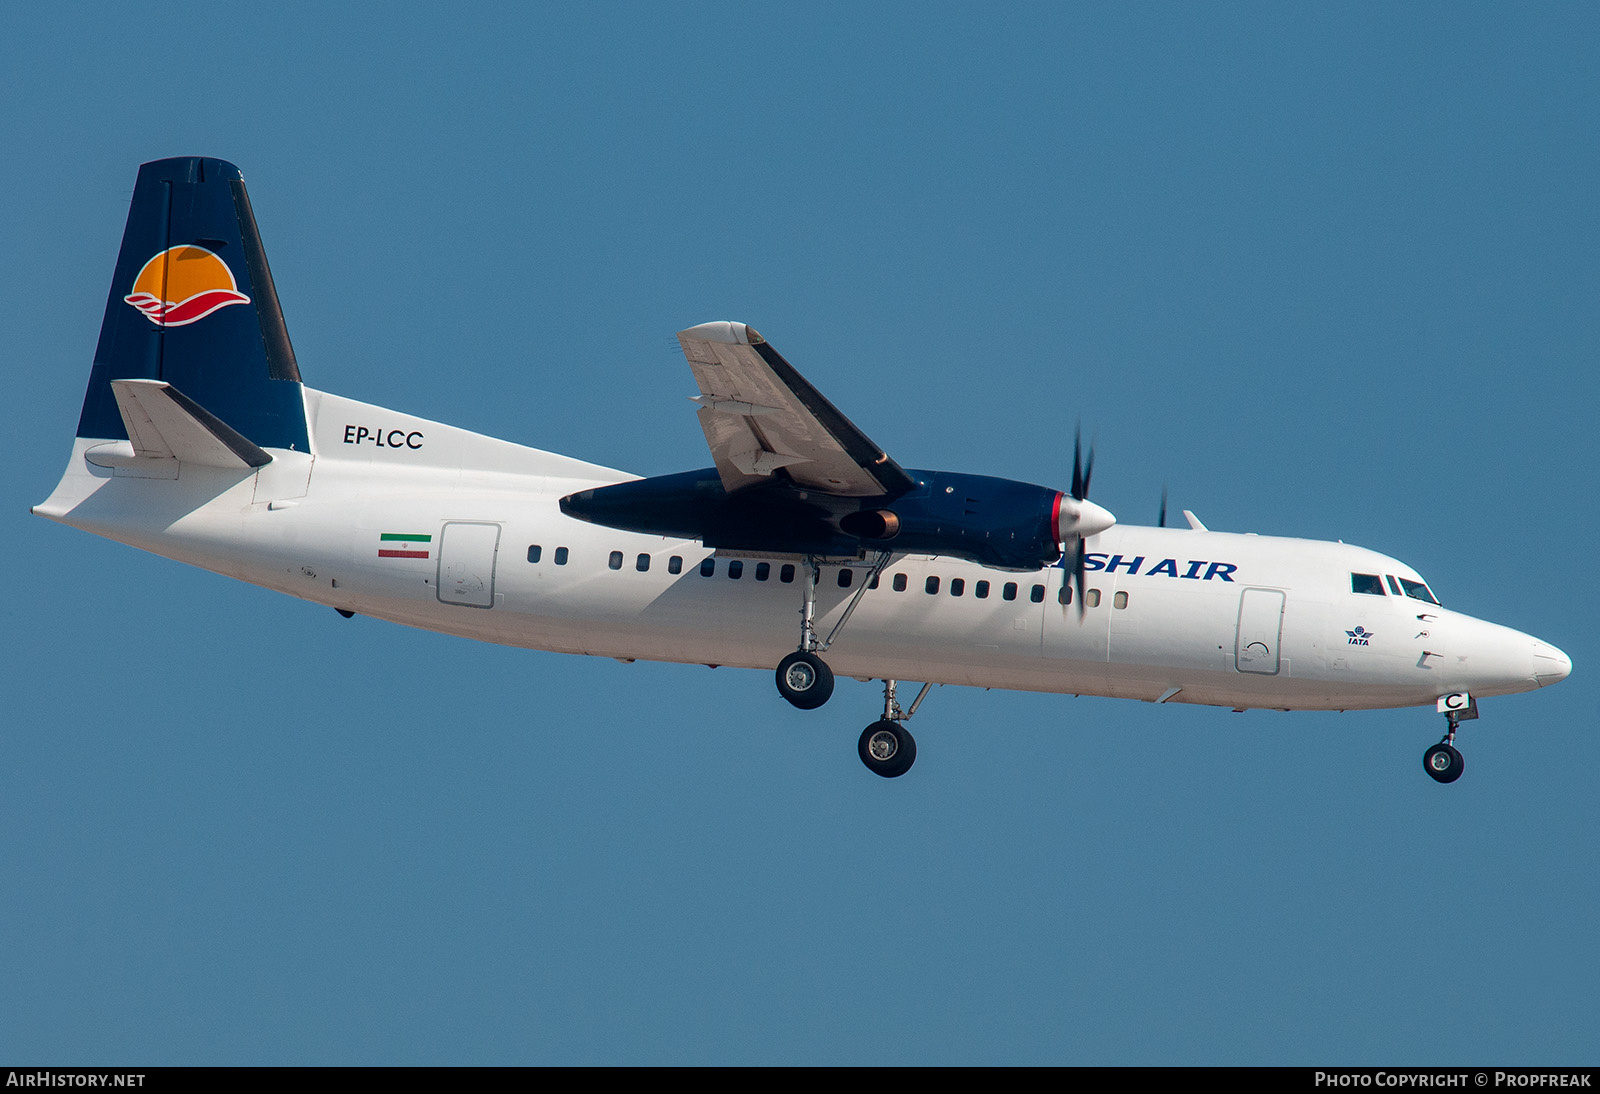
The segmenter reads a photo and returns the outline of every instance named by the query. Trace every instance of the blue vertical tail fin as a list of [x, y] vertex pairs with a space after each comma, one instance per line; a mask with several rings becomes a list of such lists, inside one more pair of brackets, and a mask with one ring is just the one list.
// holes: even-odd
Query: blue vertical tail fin
[[131, 379], [164, 381], [256, 446], [308, 451], [308, 433], [299, 372], [242, 176], [234, 164], [212, 158], [184, 157], [149, 162], [140, 167], [76, 435], [83, 438], [130, 439], [111, 382]]

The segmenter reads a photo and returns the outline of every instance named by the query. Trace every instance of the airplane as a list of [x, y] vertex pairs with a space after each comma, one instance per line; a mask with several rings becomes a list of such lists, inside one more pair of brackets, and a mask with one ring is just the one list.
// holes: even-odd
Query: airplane
[[[1254, 709], [1341, 710], [1432, 706], [1447, 719], [1443, 740], [1425, 750], [1424, 771], [1438, 783], [1453, 783], [1465, 769], [1455, 741], [1460, 722], [1478, 717], [1478, 699], [1528, 691], [1565, 679], [1571, 659], [1551, 643], [1444, 607], [1415, 568], [1377, 552], [1348, 544], [1211, 531], [1186, 509], [1186, 527], [1152, 527], [1125, 526], [1088, 498], [1094, 458], [1077, 445], [1067, 491], [974, 474], [903, 468], [840, 412], [752, 327], [723, 320], [686, 328], [677, 337], [699, 389], [696, 414], [710, 447], [712, 468], [646, 478], [316, 390], [303, 384], [241, 173], [218, 158], [182, 157], [144, 163], [137, 179], [68, 468], [36, 515], [339, 611], [539, 651], [771, 670], [781, 697], [802, 710], [824, 705], [838, 675], [883, 683], [883, 713], [859, 735], [858, 756], [872, 773], [891, 779], [911, 769], [917, 746], [906, 725], [936, 683]], [[900, 681], [923, 682], [908, 706], [899, 697]]]

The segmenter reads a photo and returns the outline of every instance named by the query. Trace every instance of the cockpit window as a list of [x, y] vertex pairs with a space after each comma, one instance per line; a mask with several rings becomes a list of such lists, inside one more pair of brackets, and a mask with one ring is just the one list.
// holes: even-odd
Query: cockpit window
[[1396, 596], [1402, 596], [1403, 594], [1397, 578], [1392, 575], [1385, 575], [1389, 591]]
[[1399, 578], [1400, 583], [1404, 590], [1406, 596], [1436, 605], [1439, 605], [1438, 601], [1425, 584], [1419, 581], [1413, 581], [1403, 578]]
[[1351, 573], [1351, 580], [1352, 592], [1357, 593], [1381, 596], [1385, 595], [1381, 576], [1374, 574]]

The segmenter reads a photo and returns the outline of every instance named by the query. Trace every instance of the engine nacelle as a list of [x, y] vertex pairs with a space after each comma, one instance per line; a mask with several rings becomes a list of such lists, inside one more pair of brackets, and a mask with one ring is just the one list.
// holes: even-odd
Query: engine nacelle
[[1100, 506], [1070, 498], [1060, 491], [1012, 480], [947, 472], [908, 471], [916, 487], [899, 495], [865, 499], [818, 494], [781, 479], [769, 485], [727, 494], [714, 468], [589, 489], [561, 499], [561, 509], [569, 516], [632, 531], [695, 539], [715, 548], [779, 553], [845, 555], [883, 550], [957, 557], [1004, 569], [1028, 572], [1055, 563], [1061, 556], [1061, 544], [1111, 528], [1115, 518]]

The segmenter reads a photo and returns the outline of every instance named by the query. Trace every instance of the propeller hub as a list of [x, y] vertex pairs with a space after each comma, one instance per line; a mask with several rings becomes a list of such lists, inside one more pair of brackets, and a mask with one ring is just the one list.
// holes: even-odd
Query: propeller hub
[[1055, 518], [1055, 534], [1057, 542], [1065, 543], [1072, 539], [1089, 537], [1107, 530], [1116, 524], [1116, 518], [1107, 509], [1086, 499], [1078, 500], [1066, 495], [1059, 495]]

